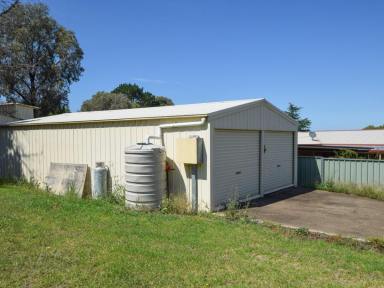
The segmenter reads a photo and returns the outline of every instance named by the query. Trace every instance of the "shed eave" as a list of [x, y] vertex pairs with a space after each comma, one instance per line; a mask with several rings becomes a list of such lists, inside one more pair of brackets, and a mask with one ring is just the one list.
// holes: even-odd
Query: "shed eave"
[[132, 118], [107, 119], [97, 120], [70, 121], [53, 122], [37, 123], [33, 123], [33, 121], [29, 121], [29, 123], [22, 123], [21, 121], [4, 124], [0, 124], [0, 127], [19, 127], [38, 126], [61, 125], [81, 124], [94, 123], [108, 123], [115, 122], [138, 121], [155, 120], [166, 119], [176, 119], [195, 118], [208, 117], [208, 114], [195, 114], [191, 115], [171, 116], [154, 117]]

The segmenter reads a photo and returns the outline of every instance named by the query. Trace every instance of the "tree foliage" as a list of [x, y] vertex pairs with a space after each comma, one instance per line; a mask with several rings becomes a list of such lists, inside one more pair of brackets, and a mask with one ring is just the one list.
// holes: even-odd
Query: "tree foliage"
[[378, 126], [373, 125], [369, 125], [362, 129], [365, 130], [373, 130], [380, 129], [384, 129], [384, 124], [382, 125], [376, 125]]
[[17, 5], [21, 1], [17, 0], [0, 0], [0, 18], [3, 14], [4, 15], [7, 13]]
[[119, 85], [109, 93], [107, 92], [98, 92], [90, 99], [83, 102], [81, 109], [81, 111], [90, 111], [107, 110], [124, 109], [144, 107], [166, 106], [173, 105], [173, 101], [166, 97], [160, 96], [156, 96], [149, 92], [144, 90], [143, 88], [135, 84], [124, 83]]
[[126, 95], [131, 102], [137, 107], [144, 107], [165, 106], [174, 105], [173, 101], [166, 97], [160, 96], [156, 96], [151, 93], [146, 91], [141, 87], [136, 84], [125, 83], [121, 84], [112, 91], [112, 93], [121, 93]]
[[300, 112], [302, 108], [291, 103], [290, 102], [286, 112], [288, 115], [299, 123], [299, 131], [309, 131], [312, 123], [308, 118], [301, 118], [301, 116]]
[[83, 53], [73, 32], [67, 30], [50, 17], [47, 6], [43, 4], [18, 4], [5, 14], [0, 17], [0, 95], [4, 96], [9, 102], [18, 102], [41, 107], [38, 111], [39, 116], [62, 113], [68, 110], [68, 96], [70, 84], [78, 80], [83, 70], [81, 63]]
[[132, 108], [132, 103], [127, 99], [126, 95], [119, 93], [112, 93], [100, 91], [93, 95], [91, 99], [84, 101], [81, 108], [81, 111], [97, 111], [106, 110], [125, 109]]
[[335, 152], [335, 157], [340, 158], [358, 158], [358, 153], [352, 150], [348, 149], [343, 149]]

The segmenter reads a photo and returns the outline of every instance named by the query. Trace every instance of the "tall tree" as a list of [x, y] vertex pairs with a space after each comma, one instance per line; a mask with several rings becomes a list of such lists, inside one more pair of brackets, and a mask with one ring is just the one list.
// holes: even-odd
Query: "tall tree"
[[166, 106], [173, 105], [173, 101], [167, 97], [161, 96], [156, 96], [149, 92], [144, 90], [143, 88], [135, 84], [123, 83], [125, 84], [121, 84], [109, 93], [107, 92], [98, 92], [90, 99], [83, 102], [81, 109], [81, 111], [92, 111], [105, 110], [124, 109], [144, 107]]
[[312, 121], [307, 118], [301, 118], [300, 112], [302, 108], [291, 103], [290, 102], [286, 112], [288, 115], [299, 123], [299, 128], [298, 126], [299, 131], [309, 131]]
[[49, 15], [47, 6], [43, 4], [17, 4], [0, 17], [0, 95], [4, 96], [9, 102], [19, 102], [40, 107], [38, 111], [38, 116], [62, 113], [68, 110], [68, 95], [71, 83], [78, 81], [83, 69], [81, 65], [83, 53], [74, 34], [60, 25]]

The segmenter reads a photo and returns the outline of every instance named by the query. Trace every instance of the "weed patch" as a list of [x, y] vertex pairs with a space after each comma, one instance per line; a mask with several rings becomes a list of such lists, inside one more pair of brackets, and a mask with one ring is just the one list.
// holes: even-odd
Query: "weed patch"
[[342, 193], [360, 196], [378, 200], [384, 201], [384, 187], [368, 185], [359, 185], [351, 183], [345, 183], [330, 181], [326, 182], [323, 182], [316, 185], [315, 186], [316, 189], [328, 191], [333, 192]]
[[186, 196], [183, 194], [179, 193], [171, 196], [169, 198], [165, 198], [162, 200], [161, 207], [161, 212], [165, 214], [172, 214], [187, 215], [194, 214], [194, 213], [191, 206], [188, 202]]

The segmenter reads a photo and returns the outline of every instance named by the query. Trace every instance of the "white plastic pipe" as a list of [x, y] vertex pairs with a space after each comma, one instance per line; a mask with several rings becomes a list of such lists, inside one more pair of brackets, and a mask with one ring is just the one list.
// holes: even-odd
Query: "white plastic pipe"
[[169, 128], [188, 127], [200, 126], [203, 125], [206, 121], [206, 117], [202, 117], [200, 121], [189, 122], [175, 123], [166, 124], [162, 124], [157, 127], [157, 131], [156, 135], [154, 135], [148, 136], [147, 141], [147, 143], [150, 143], [150, 140], [153, 139], [160, 139], [162, 142], [162, 134], [163, 134], [162, 130], [165, 128]]

